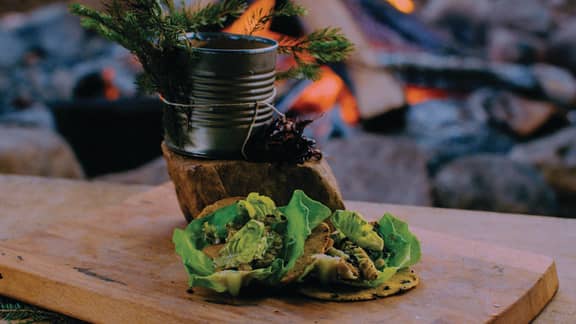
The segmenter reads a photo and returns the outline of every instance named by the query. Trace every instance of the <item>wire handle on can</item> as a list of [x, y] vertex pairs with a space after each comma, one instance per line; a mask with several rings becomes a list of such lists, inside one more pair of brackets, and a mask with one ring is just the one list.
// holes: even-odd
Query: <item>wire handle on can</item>
[[[252, 117], [252, 120], [245, 138], [241, 149], [241, 153], [244, 159], [248, 160], [245, 150], [247, 144], [249, 140], [253, 130], [254, 125], [255, 125], [259, 109], [261, 105], [271, 108], [275, 112], [280, 116], [285, 117], [284, 113], [280, 112], [272, 103], [266, 102], [276, 96], [276, 89], [274, 88], [272, 96], [267, 99], [263, 101], [254, 102], [254, 113]], [[195, 104], [187, 104], [175, 103], [171, 102], [166, 99], [159, 93], [158, 94], [159, 99], [164, 103], [169, 106], [179, 107], [186, 108], [198, 108], [221, 107], [240, 106], [244, 106], [251, 103], [217, 103]], [[198, 98], [190, 97], [195, 102]]]

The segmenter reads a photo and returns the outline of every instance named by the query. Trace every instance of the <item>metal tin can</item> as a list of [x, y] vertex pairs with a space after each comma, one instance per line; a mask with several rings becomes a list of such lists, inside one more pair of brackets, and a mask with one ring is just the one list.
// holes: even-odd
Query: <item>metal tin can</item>
[[238, 159], [243, 157], [242, 150], [245, 143], [249, 141], [249, 137], [257, 136], [269, 126], [273, 119], [274, 111], [269, 105], [273, 103], [275, 95], [275, 75], [277, 42], [266, 38], [225, 33], [196, 33], [187, 35], [187, 39], [194, 43], [195, 51], [190, 65], [189, 75], [192, 86], [189, 96], [183, 106], [167, 104], [164, 111], [165, 142], [169, 148], [181, 154], [214, 159]]

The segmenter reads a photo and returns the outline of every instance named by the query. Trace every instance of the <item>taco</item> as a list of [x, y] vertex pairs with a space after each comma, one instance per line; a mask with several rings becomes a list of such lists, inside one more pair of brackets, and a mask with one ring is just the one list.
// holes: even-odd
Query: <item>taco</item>
[[386, 296], [393, 292], [409, 289], [418, 283], [418, 277], [407, 269], [420, 259], [420, 246], [418, 240], [408, 229], [406, 224], [387, 213], [376, 223], [367, 223], [359, 213], [347, 211], [332, 212], [329, 208], [305, 195], [302, 191], [296, 190], [287, 206], [279, 207], [268, 197], [251, 192], [246, 199], [231, 198], [210, 206], [184, 230], [176, 229], [173, 236], [173, 241], [189, 275], [189, 286], [194, 287], [205, 287], [218, 292], [238, 295], [241, 288], [255, 282], [271, 286], [297, 284], [304, 295], [320, 299], [341, 300], [363, 300]]

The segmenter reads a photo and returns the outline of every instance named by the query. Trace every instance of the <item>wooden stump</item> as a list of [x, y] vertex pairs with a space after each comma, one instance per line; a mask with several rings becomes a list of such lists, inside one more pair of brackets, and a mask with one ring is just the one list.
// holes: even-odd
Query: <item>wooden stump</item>
[[182, 211], [188, 221], [192, 220], [201, 212], [204, 207], [224, 198], [238, 196], [245, 196], [251, 192], [257, 192], [271, 197], [279, 205], [287, 204], [294, 190], [301, 189], [312, 198], [323, 203], [333, 210], [345, 208], [341, 196], [336, 180], [326, 160], [312, 161], [297, 165], [251, 162], [236, 160], [210, 160], [183, 156], [172, 151], [162, 144], [163, 155], [167, 162], [169, 175], [174, 183], [178, 200]]

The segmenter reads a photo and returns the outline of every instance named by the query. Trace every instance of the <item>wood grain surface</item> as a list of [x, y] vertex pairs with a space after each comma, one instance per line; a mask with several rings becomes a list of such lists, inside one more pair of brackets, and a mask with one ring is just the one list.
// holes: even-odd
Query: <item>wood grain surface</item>
[[[95, 322], [137, 322], [147, 323], [200, 321], [261, 322], [378, 322], [382, 321], [425, 322], [527, 322], [536, 316], [553, 296], [558, 286], [555, 266], [551, 258], [479, 242], [470, 241], [421, 229], [413, 229], [422, 241], [424, 257], [416, 269], [422, 276], [422, 285], [403, 295], [375, 301], [356, 303], [338, 303], [313, 301], [294, 294], [272, 289], [257, 296], [233, 299], [197, 289], [193, 295], [186, 292], [186, 274], [175, 254], [170, 239], [173, 228], [185, 226], [171, 186], [164, 186], [132, 197], [119, 205], [81, 214], [0, 242], [0, 293], [82, 319]], [[381, 211], [356, 207], [370, 219], [380, 216]]]

